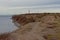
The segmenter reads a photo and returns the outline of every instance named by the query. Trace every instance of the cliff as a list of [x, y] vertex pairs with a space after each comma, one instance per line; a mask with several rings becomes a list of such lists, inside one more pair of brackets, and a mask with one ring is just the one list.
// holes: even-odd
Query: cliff
[[[60, 14], [59, 13], [31, 13], [31, 14], [21, 14], [21, 15], [14, 15], [12, 17], [13, 22], [16, 26], [18, 26], [19, 29], [11, 33], [9, 33], [9, 35], [7, 34], [6, 35], [2, 35], [2, 37], [4, 37], [5, 38], [6, 37], [7, 39], [5, 39], [5, 40], [9, 39], [9, 40], [60, 40]], [[4, 40], [3, 38], [1, 39]], [[7, 35], [8, 35], [8, 36]], [[1, 37], [0, 38], [1, 38]]]
[[[18, 23], [19, 24], [21, 25], [18, 27], [22, 29], [18, 29], [21, 31], [19, 32], [19, 31], [15, 33], [19, 33], [20, 33], [21, 37], [20, 35], [21, 39], [22, 40], [60, 40], [60, 14], [58, 13], [30, 13], [32, 14], [27, 14], [15, 15], [12, 17], [13, 21]], [[39, 35], [41, 36], [38, 36]], [[29, 37], [29, 38], [28, 39], [28, 37]]]
[[18, 26], [19, 24], [20, 26], [24, 25], [28, 23], [35, 22], [40, 22], [42, 17], [48, 15], [60, 16], [60, 14], [58, 13], [29, 13], [31, 14], [27, 14], [15, 15], [12, 16], [13, 23], [16, 23], [14, 24]]

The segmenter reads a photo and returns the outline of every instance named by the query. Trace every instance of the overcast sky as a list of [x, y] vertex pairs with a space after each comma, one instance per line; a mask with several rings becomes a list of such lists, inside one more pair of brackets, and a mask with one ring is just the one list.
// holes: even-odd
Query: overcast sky
[[24, 13], [28, 12], [29, 9], [31, 12], [60, 12], [60, 0], [0, 0], [0, 15], [6, 15], [17, 14]]

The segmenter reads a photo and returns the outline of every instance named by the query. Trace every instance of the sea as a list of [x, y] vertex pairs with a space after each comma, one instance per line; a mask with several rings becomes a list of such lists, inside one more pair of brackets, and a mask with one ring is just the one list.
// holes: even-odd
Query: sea
[[13, 16], [11, 15], [1, 15], [0, 18], [0, 34], [12, 32], [18, 29], [14, 24], [12, 21], [11, 17]]

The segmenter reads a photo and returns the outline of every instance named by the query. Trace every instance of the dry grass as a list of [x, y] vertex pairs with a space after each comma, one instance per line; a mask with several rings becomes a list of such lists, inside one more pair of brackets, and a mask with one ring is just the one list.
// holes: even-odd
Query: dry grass
[[[60, 35], [60, 14], [59, 13], [34, 13], [35, 14], [31, 13], [31, 14], [21, 14], [21, 15], [15, 15], [12, 18], [14, 22], [16, 22], [22, 25], [25, 25], [29, 23], [32, 23], [32, 22], [42, 22], [43, 24], [40, 24], [48, 28], [50, 28], [56, 31], [55, 32], [58, 32], [55, 35], [52, 35], [48, 33], [48, 35], [47, 35], [47, 40], [60, 40], [60, 36], [59, 36]], [[22, 30], [21, 32], [23, 32], [24, 33], [29, 28], [25, 26], [25, 29]], [[46, 26], [45, 24], [47, 24]], [[44, 24], [44, 23], [46, 23]], [[48, 30], [50, 30], [48, 29]], [[56, 37], [54, 38], [54, 37]], [[32, 28], [31, 28], [32, 29]], [[46, 30], [46, 29], [45, 30]], [[53, 38], [53, 39], [52, 38]], [[56, 38], [56, 39], [55, 39]]]

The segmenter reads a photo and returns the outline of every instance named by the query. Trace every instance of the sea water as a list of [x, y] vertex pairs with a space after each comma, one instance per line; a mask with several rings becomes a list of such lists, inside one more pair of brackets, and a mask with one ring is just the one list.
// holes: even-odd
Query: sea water
[[13, 16], [8, 16], [4, 15], [6, 16], [0, 16], [0, 33], [6, 33], [11, 32], [17, 29], [17, 28], [12, 21], [11, 17]]

